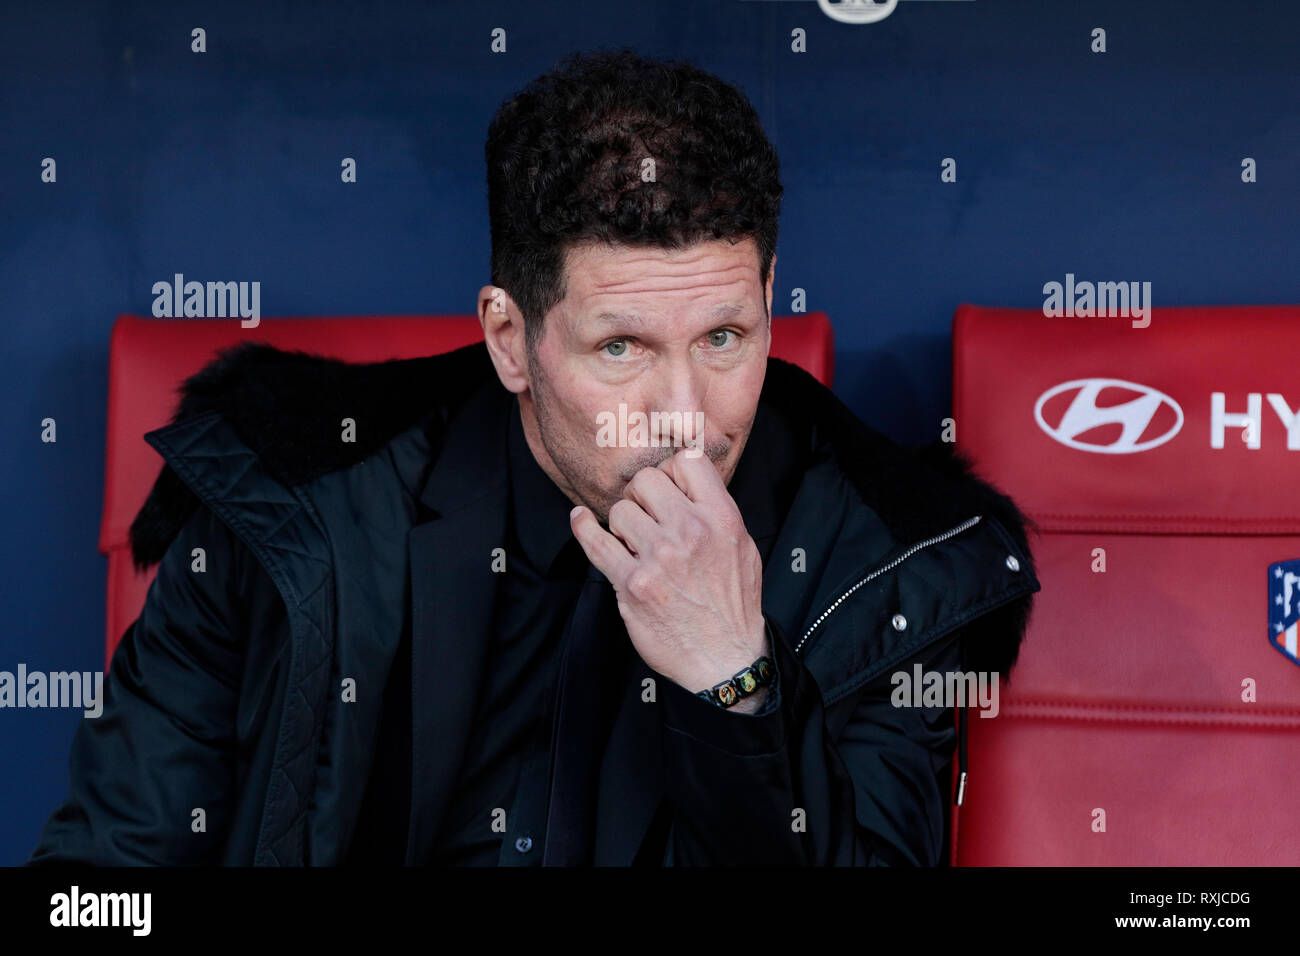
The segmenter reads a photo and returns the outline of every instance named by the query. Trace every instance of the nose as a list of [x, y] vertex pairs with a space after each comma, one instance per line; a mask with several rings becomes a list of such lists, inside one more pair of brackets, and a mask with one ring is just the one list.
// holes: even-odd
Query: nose
[[650, 395], [651, 403], [648, 409], [651, 430], [661, 446], [683, 446], [687, 441], [703, 439], [703, 404], [706, 390], [705, 373], [688, 359], [681, 359], [659, 366], [658, 376]]

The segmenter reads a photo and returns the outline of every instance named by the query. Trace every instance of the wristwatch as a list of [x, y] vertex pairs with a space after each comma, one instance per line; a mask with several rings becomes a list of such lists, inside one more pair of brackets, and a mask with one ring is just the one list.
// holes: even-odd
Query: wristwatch
[[726, 680], [719, 683], [708, 689], [697, 692], [697, 696], [722, 708], [729, 708], [740, 700], [773, 683], [776, 675], [775, 663], [771, 657], [762, 656], [752, 664]]

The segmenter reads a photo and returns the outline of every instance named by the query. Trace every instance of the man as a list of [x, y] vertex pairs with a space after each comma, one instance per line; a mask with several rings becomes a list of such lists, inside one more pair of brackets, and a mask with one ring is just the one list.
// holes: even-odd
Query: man
[[[73, 747], [71, 798], [50, 819], [30, 862], [513, 865], [937, 864], [943, 859], [946, 803], [956, 733], [950, 706], [894, 707], [892, 672], [1009, 669], [1037, 586], [1018, 510], [944, 450], [910, 454], [869, 429], [804, 371], [768, 357], [780, 185], [777, 158], [745, 97], [708, 73], [623, 52], [573, 58], [502, 106], [486, 141], [493, 278], [477, 297], [486, 342], [445, 355], [361, 367], [250, 344], [226, 354], [188, 382], [174, 423], [147, 436], [167, 463], [131, 531], [137, 563], [162, 562], [144, 608], [113, 658], [102, 718], [82, 723]], [[651, 426], [610, 428], [643, 413]]]

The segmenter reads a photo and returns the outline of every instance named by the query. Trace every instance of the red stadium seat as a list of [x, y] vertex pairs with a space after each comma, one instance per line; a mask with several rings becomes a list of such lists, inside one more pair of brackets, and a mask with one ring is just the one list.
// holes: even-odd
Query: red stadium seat
[[[118, 641], [139, 614], [157, 566], [140, 575], [131, 564], [128, 531], [160, 470], [160, 458], [142, 438], [145, 433], [168, 423], [175, 410], [179, 385], [223, 348], [245, 341], [263, 341], [284, 349], [298, 350], [360, 363], [443, 353], [483, 339], [480, 325], [476, 316], [402, 316], [265, 319], [254, 329], [245, 329], [234, 319], [156, 319], [123, 314], [115, 323], [110, 348], [105, 494], [98, 549], [108, 557], [106, 629], [106, 661], [110, 661]], [[828, 316], [820, 312], [773, 319], [771, 354], [801, 366], [829, 387], [833, 372], [833, 336]]]
[[961, 307], [954, 320], [954, 413], [958, 445], [982, 474], [1012, 496], [1040, 529], [1031, 541], [1042, 586], [1011, 684], [1003, 684], [998, 717], [970, 720], [968, 784], [953, 844], [958, 865], [1295, 865], [1300, 863], [1300, 815], [1292, 806], [1300, 779], [1300, 661], [1295, 656], [1300, 583], [1300, 307], [1167, 308], [1154, 311], [1148, 328], [1134, 328], [1129, 318], [1045, 318], [1041, 311]]

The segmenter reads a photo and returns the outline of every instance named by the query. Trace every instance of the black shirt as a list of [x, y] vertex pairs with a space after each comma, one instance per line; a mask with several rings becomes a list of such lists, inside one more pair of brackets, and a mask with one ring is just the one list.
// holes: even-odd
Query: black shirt
[[[479, 702], [458, 784], [441, 827], [432, 864], [496, 865], [502, 855], [507, 862], [540, 863], [545, 815], [545, 775], [550, 747], [550, 712], [562, 634], [570, 611], [587, 576], [588, 560], [571, 531], [568, 515], [573, 505], [538, 465], [524, 437], [517, 397], [510, 412], [508, 462], [510, 489], [505, 568], [498, 589], [495, 620]], [[516, 806], [521, 769], [527, 760], [531, 786]]]

